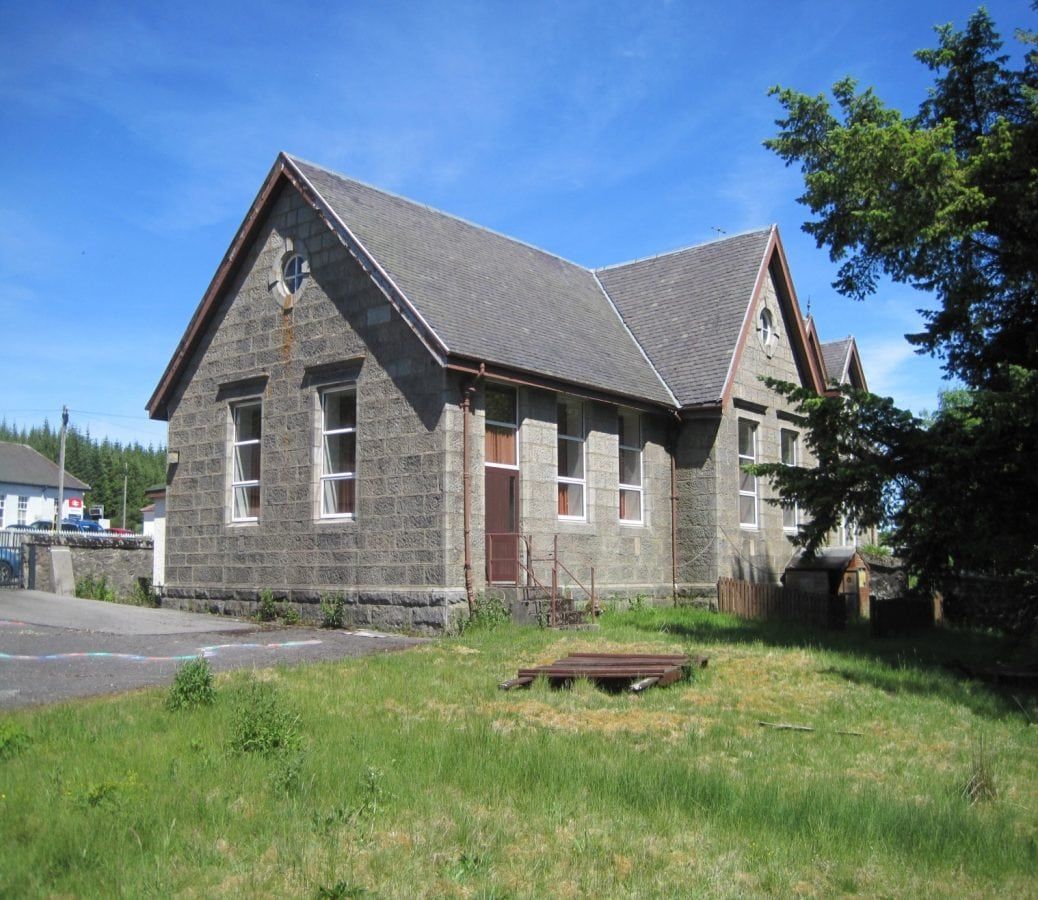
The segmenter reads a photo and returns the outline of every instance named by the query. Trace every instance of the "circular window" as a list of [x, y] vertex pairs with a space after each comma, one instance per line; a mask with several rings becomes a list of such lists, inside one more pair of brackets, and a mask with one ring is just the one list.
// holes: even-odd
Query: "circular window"
[[772, 312], [766, 308], [761, 311], [759, 319], [759, 337], [762, 345], [768, 354], [772, 352], [777, 339]]
[[308, 267], [304, 258], [300, 253], [294, 253], [287, 258], [282, 267], [282, 280], [288, 294], [297, 294], [302, 287], [308, 273]]

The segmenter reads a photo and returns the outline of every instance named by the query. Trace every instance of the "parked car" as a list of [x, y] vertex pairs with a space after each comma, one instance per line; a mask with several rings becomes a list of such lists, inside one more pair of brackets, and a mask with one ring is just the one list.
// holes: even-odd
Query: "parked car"
[[20, 531], [27, 531], [31, 530], [38, 531], [48, 531], [53, 529], [53, 522], [50, 520], [37, 520], [31, 523], [13, 524], [6, 526], [5, 530]]
[[124, 528], [118, 527], [108, 528], [108, 533], [115, 535], [122, 536], [132, 536], [136, 533], [131, 530]]
[[61, 531], [73, 531], [102, 534], [106, 533], [106, 530], [96, 521], [89, 519], [64, 519], [61, 523]]
[[7, 583], [13, 581], [19, 577], [20, 565], [20, 550], [16, 550], [12, 548], [0, 547], [0, 584]]

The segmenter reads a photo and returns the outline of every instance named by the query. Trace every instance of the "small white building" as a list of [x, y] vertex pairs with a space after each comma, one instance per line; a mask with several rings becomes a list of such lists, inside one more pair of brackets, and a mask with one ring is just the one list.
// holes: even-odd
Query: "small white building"
[[164, 572], [166, 505], [166, 490], [164, 485], [150, 487], [146, 492], [146, 497], [153, 502], [142, 508], [142, 535], [153, 538], [153, 587], [157, 589], [164, 584]]
[[[60, 470], [57, 465], [27, 445], [0, 441], [0, 528], [15, 525], [27, 525], [39, 520], [54, 521], [57, 506]], [[64, 478], [64, 500], [61, 518], [82, 518], [84, 514], [84, 495], [90, 486], [66, 472]]]

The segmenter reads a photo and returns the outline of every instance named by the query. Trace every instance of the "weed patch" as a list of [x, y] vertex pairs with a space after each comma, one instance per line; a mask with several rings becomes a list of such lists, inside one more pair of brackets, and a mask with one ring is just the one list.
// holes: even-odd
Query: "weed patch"
[[76, 597], [113, 602], [117, 600], [115, 590], [108, 584], [106, 576], [102, 575], [98, 576], [88, 575], [77, 579], [74, 592]]
[[345, 616], [346, 598], [343, 594], [327, 595], [321, 597], [320, 605], [321, 617], [321, 627], [328, 629], [342, 629], [345, 623]]
[[258, 603], [257, 618], [260, 622], [272, 622], [276, 620], [278, 612], [276, 602], [273, 593], [269, 589], [265, 589], [260, 592]]
[[243, 753], [257, 753], [268, 756], [283, 752], [297, 751], [301, 745], [300, 717], [289, 708], [274, 684], [249, 678], [234, 691], [233, 701], [231, 734], [229, 745], [233, 751]]
[[28, 733], [20, 727], [10, 722], [0, 721], [0, 760], [10, 759], [18, 755], [28, 748], [31, 742]]
[[503, 599], [495, 595], [481, 595], [476, 598], [472, 614], [462, 623], [462, 634], [469, 633], [476, 631], [491, 631], [502, 627], [510, 622], [511, 618], [510, 608]]
[[201, 656], [182, 664], [177, 671], [167, 696], [166, 705], [172, 711], [211, 705], [216, 697], [212, 670], [208, 660]]

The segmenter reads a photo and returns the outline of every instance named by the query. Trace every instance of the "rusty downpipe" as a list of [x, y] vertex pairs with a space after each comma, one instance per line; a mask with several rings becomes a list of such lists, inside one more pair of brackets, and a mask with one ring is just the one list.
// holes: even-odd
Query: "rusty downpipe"
[[671, 555], [672, 583], [672, 602], [675, 607], [678, 603], [677, 590], [677, 542], [676, 538], [677, 520], [677, 505], [678, 499], [676, 479], [676, 459], [681, 425], [680, 414], [674, 411], [675, 420], [672, 424], [669, 452], [670, 460], [670, 471]]
[[485, 364], [481, 363], [477, 374], [462, 386], [460, 406], [463, 420], [463, 513], [464, 578], [467, 602], [470, 615], [474, 612], [475, 599], [472, 570], [471, 503], [472, 487], [469, 454], [469, 426], [472, 403], [472, 398], [477, 388], [478, 381], [482, 378], [485, 372]]

